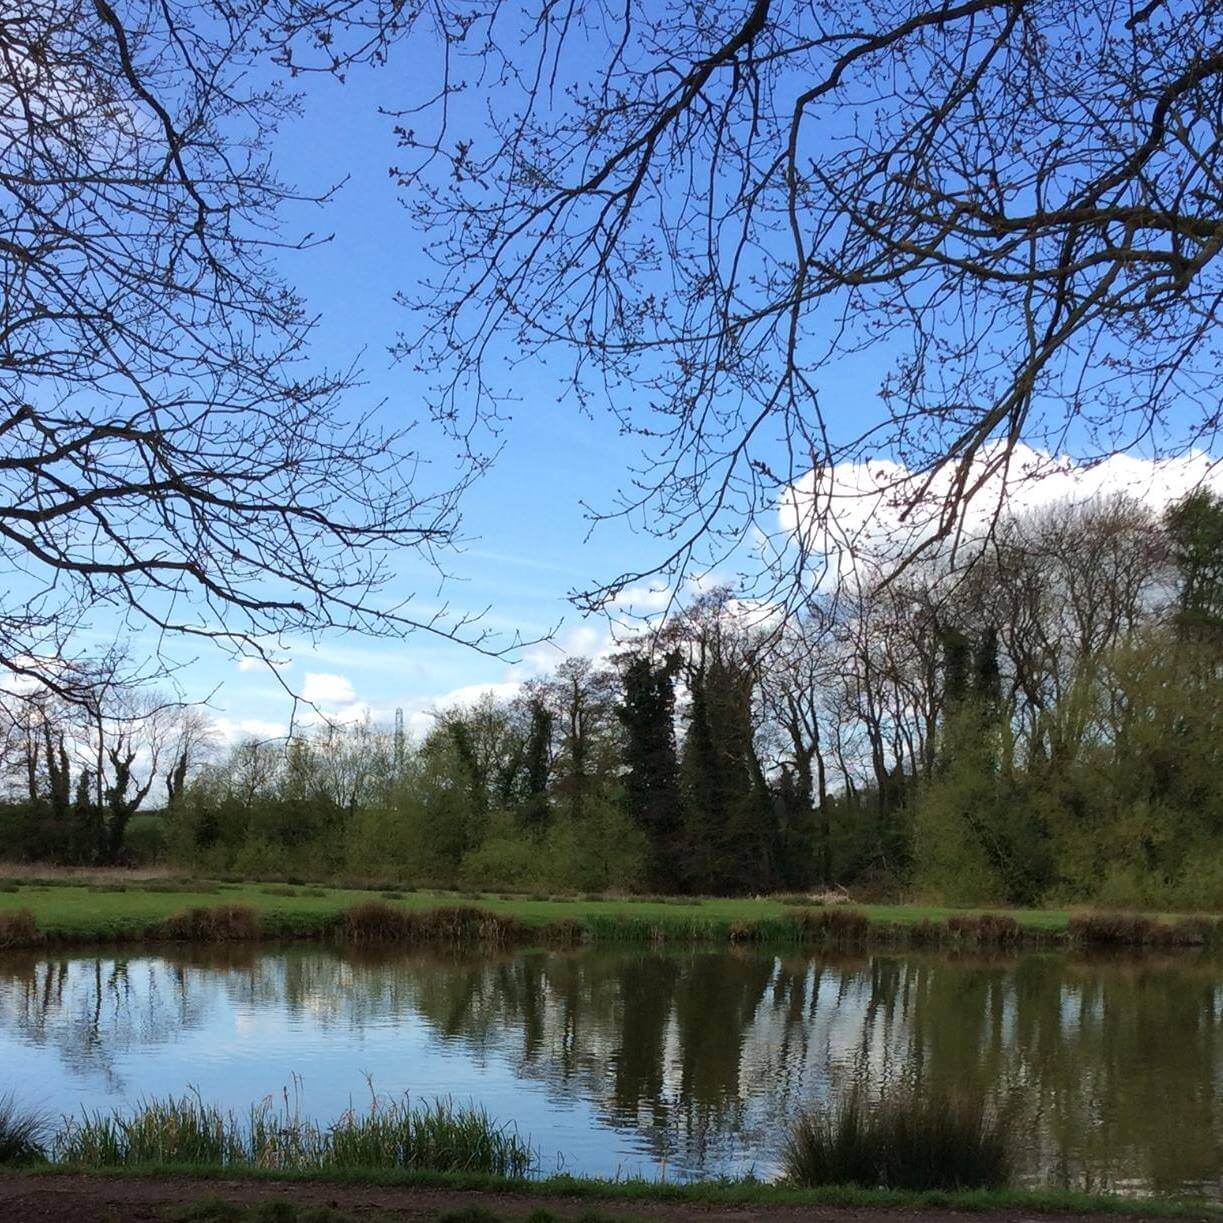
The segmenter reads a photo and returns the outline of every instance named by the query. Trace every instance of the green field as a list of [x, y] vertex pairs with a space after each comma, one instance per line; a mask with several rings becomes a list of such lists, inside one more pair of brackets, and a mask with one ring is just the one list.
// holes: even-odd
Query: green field
[[[17, 910], [29, 910], [42, 933], [55, 938], [91, 939], [130, 938], [186, 908], [238, 904], [253, 908], [268, 935], [305, 936], [321, 933], [344, 910], [373, 900], [410, 910], [424, 911], [449, 906], [471, 906], [489, 910], [541, 929], [562, 921], [577, 921], [590, 937], [600, 939], [664, 937], [726, 939], [749, 929], [755, 937], [784, 939], [803, 907], [774, 898], [712, 898], [692, 899], [504, 896], [496, 893], [408, 891], [399, 896], [380, 891], [351, 888], [244, 883], [170, 883], [141, 881], [94, 885], [35, 879], [8, 882], [0, 893], [0, 917]], [[985, 911], [912, 905], [854, 905], [879, 927], [906, 927]], [[1055, 910], [1009, 910], [1009, 915], [1034, 934], [1057, 936], [1066, 930], [1069, 913]]]

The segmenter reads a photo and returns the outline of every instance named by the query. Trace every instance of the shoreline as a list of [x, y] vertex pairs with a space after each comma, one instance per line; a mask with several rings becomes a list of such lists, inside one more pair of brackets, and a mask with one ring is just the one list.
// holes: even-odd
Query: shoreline
[[[213, 1197], [244, 1201], [291, 1193], [293, 1202], [372, 1207], [386, 1213], [433, 1217], [452, 1209], [490, 1208], [518, 1218], [542, 1207], [579, 1216], [595, 1211], [623, 1219], [626, 1215], [713, 1220], [721, 1215], [745, 1220], [757, 1215], [862, 1220], [873, 1214], [895, 1217], [898, 1213], [931, 1220], [978, 1212], [1021, 1220], [1034, 1214], [1073, 1218], [1187, 1218], [1219, 1220], [1223, 1207], [1204, 1201], [1028, 1189], [914, 1192], [837, 1186], [809, 1189], [747, 1181], [652, 1182], [635, 1180], [613, 1181], [567, 1176], [515, 1180], [466, 1173], [334, 1171], [309, 1173], [213, 1166], [153, 1165], [96, 1169], [54, 1166], [0, 1169], [0, 1208], [42, 1196], [68, 1207], [62, 1217], [82, 1218], [80, 1202], [97, 1201], [112, 1209], [129, 1189], [129, 1199], [166, 1205]], [[60, 1217], [30, 1211], [24, 1218]]]
[[105, 944], [312, 942], [329, 940], [350, 945], [466, 945], [488, 947], [659, 946], [887, 947], [904, 949], [973, 950], [1200, 949], [1223, 945], [1223, 921], [1216, 916], [1098, 912], [1043, 909], [1015, 910], [919, 905], [824, 904], [792, 898], [581, 897], [247, 882], [138, 879], [98, 883], [30, 877], [7, 881], [0, 890], [0, 950], [59, 949]]

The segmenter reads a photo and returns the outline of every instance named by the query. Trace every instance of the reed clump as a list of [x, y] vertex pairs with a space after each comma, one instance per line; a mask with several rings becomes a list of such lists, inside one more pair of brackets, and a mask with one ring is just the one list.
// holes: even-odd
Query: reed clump
[[541, 929], [542, 940], [550, 944], [568, 947], [580, 945], [589, 939], [589, 932], [586, 926], [575, 918], [568, 917], [549, 923]]
[[215, 906], [195, 906], [176, 913], [156, 924], [149, 932], [155, 937], [168, 939], [204, 942], [249, 940], [259, 938], [262, 932], [259, 914], [253, 907], [240, 904], [224, 904]]
[[0, 1098], [0, 1165], [26, 1165], [46, 1161], [47, 1120], [43, 1115], [21, 1107], [11, 1093], [4, 1093]]
[[800, 1117], [790, 1128], [783, 1155], [786, 1178], [799, 1186], [852, 1185], [921, 1191], [1003, 1187], [1009, 1181], [1014, 1160], [1002, 1117], [989, 1112], [982, 1102], [952, 1099], [938, 1094], [925, 1097], [906, 1095], [869, 1108], [858, 1095], [851, 1095], [834, 1106]]
[[865, 911], [851, 908], [830, 908], [801, 911], [796, 917], [800, 940], [816, 942], [823, 941], [845, 943], [866, 941], [871, 929], [870, 917]]
[[385, 902], [372, 900], [347, 908], [338, 917], [338, 931], [346, 941], [357, 944], [402, 941], [409, 937], [412, 924], [407, 910]]
[[352, 943], [405, 942], [438, 942], [510, 945], [528, 940], [529, 928], [515, 918], [471, 906], [456, 906], [412, 911], [381, 901], [370, 901], [348, 908], [339, 915], [337, 929], [342, 938]]
[[350, 1110], [326, 1127], [301, 1116], [286, 1103], [278, 1109], [269, 1098], [252, 1107], [245, 1119], [204, 1102], [197, 1094], [143, 1102], [133, 1113], [87, 1114], [79, 1121], [69, 1121], [54, 1141], [55, 1160], [77, 1167], [200, 1166], [271, 1169], [292, 1172], [401, 1169], [478, 1173], [515, 1178], [525, 1177], [535, 1163], [534, 1152], [512, 1127], [498, 1124], [481, 1108], [455, 1106], [449, 1099], [413, 1105], [409, 1100], [374, 1100], [368, 1112]]
[[983, 946], [1004, 946], [1017, 944], [1023, 940], [1023, 931], [1019, 923], [1011, 915], [1000, 913], [983, 913], [974, 915], [957, 915], [946, 919], [945, 926], [948, 934], [953, 940]]
[[1211, 942], [1217, 931], [1217, 922], [1209, 917], [1188, 917], [1171, 922], [1141, 914], [1125, 913], [1088, 913], [1071, 915], [1067, 928], [1067, 937], [1073, 943], [1098, 946], [1199, 946]]

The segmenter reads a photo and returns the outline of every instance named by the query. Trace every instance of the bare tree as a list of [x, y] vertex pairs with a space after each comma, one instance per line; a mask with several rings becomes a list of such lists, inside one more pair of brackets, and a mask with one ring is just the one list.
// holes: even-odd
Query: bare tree
[[[437, 122], [406, 106], [399, 138], [411, 160], [396, 172], [440, 265], [428, 285], [408, 297], [425, 321], [405, 332], [403, 356], [441, 374], [434, 407], [464, 439], [496, 419], [503, 363], [559, 357], [579, 405], [602, 400], [642, 442], [644, 461], [611, 511], [643, 524], [664, 542], [651, 573], [707, 564], [773, 524], [775, 503], [801, 474], [813, 471], [810, 515], [827, 526], [834, 463], [882, 454], [919, 477], [891, 490], [905, 508], [938, 491], [937, 537], [956, 531], [970, 495], [1009, 469], [1019, 441], [1088, 458], [1142, 444], [1158, 455], [1209, 446], [1218, 438], [1220, 370], [1217, 324], [1223, 248], [1223, 7], [1214, 0], [864, 0], [858, 4], [773, 0], [607, 4], [592, 0], [527, 9], [489, 2], [432, 6], [446, 33], [445, 54], [418, 101], [436, 90]], [[821, 387], [842, 365], [877, 374], [877, 409], [835, 403]], [[807, 538], [767, 554], [774, 576], [793, 578], [810, 561]], [[623, 573], [584, 595], [595, 606], [644, 573]]]
[[294, 103], [270, 72], [281, 41], [316, 29], [295, 20], [295, 5], [222, 4], [204, 0], [26, 0], [0, 15], [0, 563], [6, 579], [0, 602], [0, 666], [78, 696], [89, 694], [88, 677], [65, 665], [83, 656], [78, 631], [118, 612], [124, 627], [210, 639], [243, 653], [262, 653], [284, 635], [336, 627], [386, 635], [417, 628], [484, 641], [442, 612], [415, 611], [383, 592], [389, 551], [406, 547], [434, 560], [453, 542], [460, 473], [454, 486], [423, 491], [419, 461], [403, 429], [388, 432], [346, 406], [357, 372], [317, 369], [307, 358], [314, 319], [275, 265], [285, 250], [309, 246], [315, 238], [286, 236], [278, 209], [298, 195], [271, 170], [267, 139]]

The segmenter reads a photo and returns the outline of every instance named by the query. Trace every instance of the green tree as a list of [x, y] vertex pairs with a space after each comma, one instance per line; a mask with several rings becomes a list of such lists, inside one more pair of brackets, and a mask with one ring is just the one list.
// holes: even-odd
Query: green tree
[[1178, 583], [1177, 621], [1183, 635], [1198, 637], [1206, 636], [1217, 642], [1223, 640], [1223, 498], [1204, 488], [1196, 490], [1170, 508], [1165, 515], [1164, 522], [1171, 558], [1176, 567]]
[[647, 838], [649, 849], [649, 877], [651, 886], [658, 891], [678, 891], [682, 882], [681, 845], [683, 818], [675, 724], [675, 681], [682, 659], [677, 651], [668, 652], [660, 659], [645, 651], [630, 654], [621, 666], [622, 695], [615, 711], [624, 730], [623, 759], [625, 767], [624, 785], [629, 813]]

